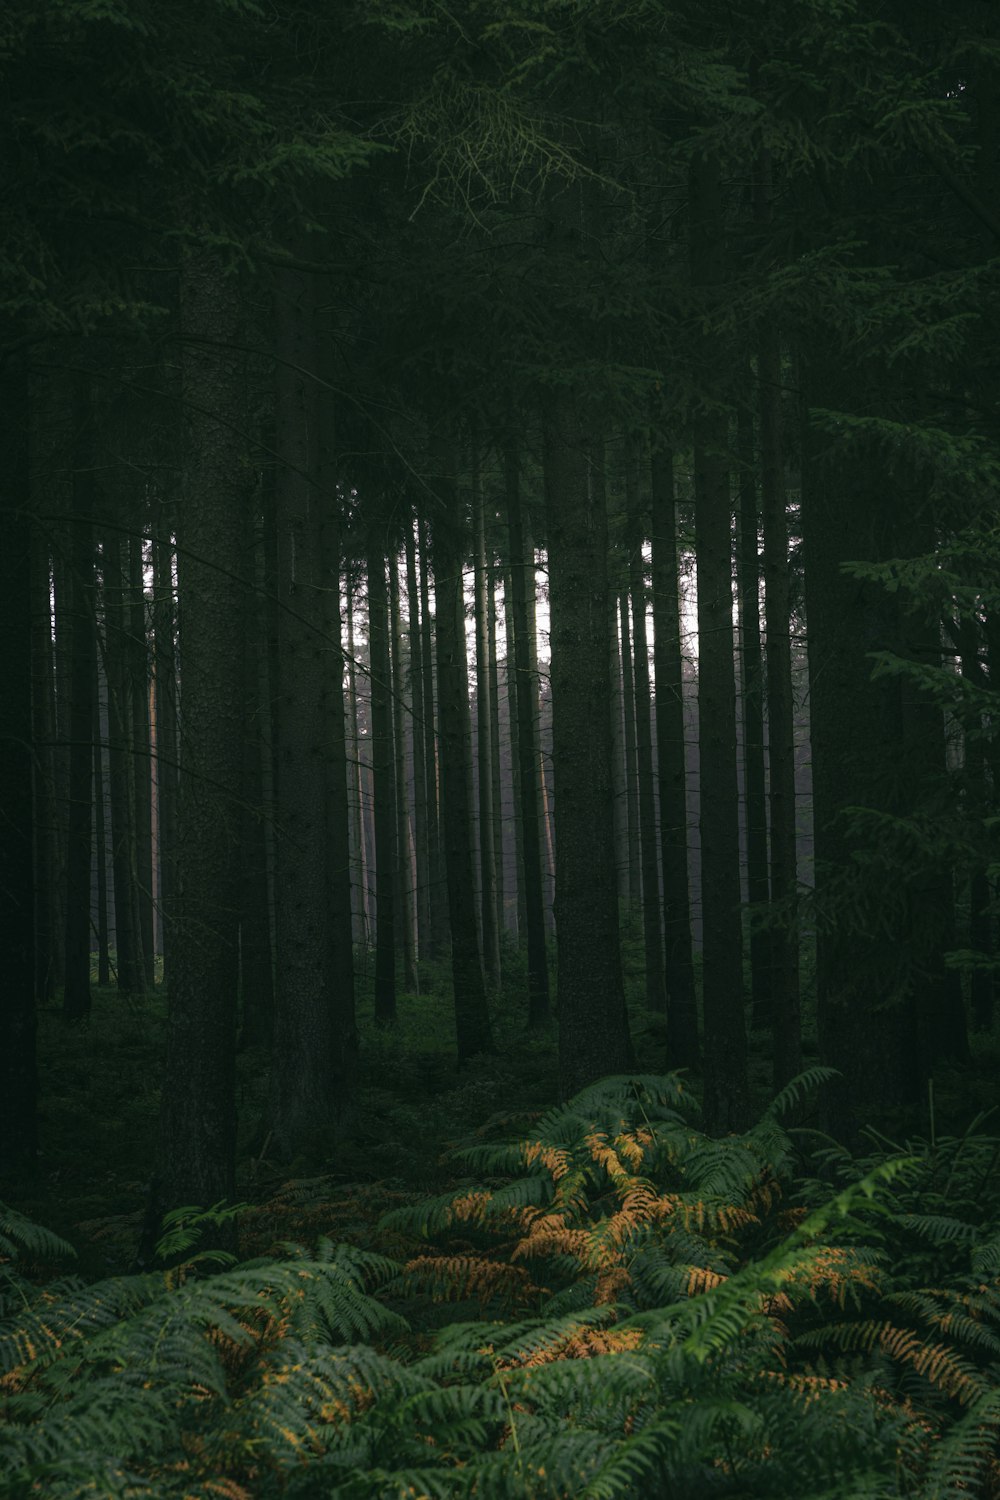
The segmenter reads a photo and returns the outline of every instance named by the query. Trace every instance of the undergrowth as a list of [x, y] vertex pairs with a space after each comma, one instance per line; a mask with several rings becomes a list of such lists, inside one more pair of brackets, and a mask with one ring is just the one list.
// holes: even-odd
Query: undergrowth
[[[497, 1116], [448, 1161], [455, 1184], [445, 1193], [299, 1177], [241, 1213], [242, 1244], [251, 1257], [237, 1264], [197, 1255], [197, 1215], [175, 1222], [167, 1250], [189, 1258], [161, 1272], [88, 1281], [62, 1271], [70, 1246], [10, 1209], [0, 1219], [0, 1487], [4, 1495], [217, 1497], [328, 1496], [357, 1500], [478, 1496], [486, 1500], [631, 1500], [635, 1497], [916, 1497], [939, 1500], [1000, 1496], [1000, 1143], [981, 1118], [962, 1135], [892, 1142], [872, 1136], [863, 1158], [786, 1125], [789, 1109], [827, 1075], [815, 1068], [787, 1088], [746, 1134], [713, 1140], [697, 1128], [695, 1105], [677, 1075], [610, 1078], [520, 1127]], [[308, 1247], [280, 1243], [290, 1222], [307, 1229]]]

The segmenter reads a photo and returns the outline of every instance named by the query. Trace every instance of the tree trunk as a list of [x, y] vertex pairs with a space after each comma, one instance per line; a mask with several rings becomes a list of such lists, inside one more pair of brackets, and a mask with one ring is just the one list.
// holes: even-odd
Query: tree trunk
[[389, 595], [392, 665], [392, 706], [394, 753], [395, 797], [397, 820], [398, 915], [401, 929], [404, 989], [411, 994], [420, 993], [416, 964], [416, 955], [413, 890], [413, 843], [407, 791], [404, 686], [405, 674], [403, 670], [398, 557], [392, 554], [389, 559]]
[[129, 610], [129, 665], [131, 696], [133, 763], [133, 781], [135, 792], [135, 817], [136, 913], [146, 986], [152, 988], [155, 979], [154, 915], [152, 893], [151, 777], [149, 706], [149, 677], [144, 577], [143, 536], [136, 528], [129, 539], [128, 582]]
[[652, 455], [652, 569], [657, 748], [664, 919], [665, 975], [667, 995], [668, 1056], [672, 1066], [698, 1068], [700, 1059], [697, 1009], [692, 950], [688, 850], [685, 721], [679, 599], [679, 584], [673, 461], [671, 452], [657, 448]]
[[95, 646], [92, 665], [94, 813], [94, 826], [96, 854], [97, 938], [97, 984], [103, 987], [110, 985], [111, 972], [109, 946], [109, 914], [106, 817], [106, 788], [104, 772], [103, 737], [101, 723], [101, 684], [95, 635]]
[[369, 530], [367, 549], [372, 762], [374, 807], [376, 901], [376, 935], [374, 1008], [376, 1021], [388, 1025], [396, 1019], [395, 953], [397, 857], [395, 776], [390, 669], [388, 602], [383, 544], [384, 524], [375, 523]]
[[274, 967], [271, 934], [271, 899], [265, 822], [270, 814], [265, 793], [265, 767], [271, 756], [269, 696], [260, 691], [266, 682], [264, 664], [263, 559], [258, 517], [249, 519], [244, 543], [248, 577], [254, 584], [244, 592], [244, 729], [242, 762], [241, 879], [239, 947], [240, 967], [241, 1043], [244, 1047], [272, 1043], [274, 1025]]
[[517, 748], [519, 776], [521, 838], [528, 976], [528, 1025], [536, 1029], [548, 1020], [550, 1004], [542, 875], [540, 764], [536, 732], [538, 713], [538, 692], [529, 641], [532, 626], [528, 600], [529, 589], [534, 596], [534, 549], [527, 544], [516, 453], [509, 447], [505, 454], [505, 485], [511, 564], [510, 571], [512, 640], [508, 639], [508, 671], [513, 650], [516, 691]]
[[763, 1028], [769, 1024], [771, 973], [769, 929], [761, 926], [767, 915], [769, 895], [764, 732], [764, 689], [760, 623], [760, 564], [758, 546], [758, 519], [753, 416], [741, 407], [738, 416], [737, 454], [739, 469], [736, 552], [737, 606], [743, 741], [743, 790], [745, 817], [747, 886], [750, 915], [749, 945], [753, 1026]]
[[499, 571], [496, 566], [493, 547], [490, 543], [488, 554], [487, 579], [487, 638], [489, 645], [490, 755], [493, 809], [493, 859], [496, 876], [496, 920], [498, 936], [502, 939], [507, 926], [504, 839], [503, 790], [501, 765], [499, 676], [497, 646], [496, 584]]
[[74, 390], [74, 467], [71, 515], [69, 519], [71, 628], [69, 689], [70, 693], [69, 798], [67, 828], [66, 924], [63, 1016], [72, 1022], [89, 1016], [91, 1008], [90, 978], [93, 756], [93, 683], [96, 653], [96, 624], [94, 594], [94, 462], [93, 415], [88, 376], [77, 375]]
[[174, 944], [174, 923], [173, 902], [176, 886], [179, 745], [178, 739], [175, 611], [170, 507], [161, 496], [158, 505], [153, 554], [153, 587], [155, 744], [154, 755], [156, 786], [159, 901], [163, 953], [162, 983], [170, 987]]
[[370, 943], [371, 930], [369, 900], [369, 880], [367, 850], [364, 821], [364, 792], [358, 728], [357, 668], [354, 626], [354, 591], [352, 581], [348, 578], [346, 611], [348, 644], [347, 655], [348, 688], [347, 703], [347, 745], [351, 839], [353, 846], [352, 869], [357, 875], [352, 881], [352, 889], [358, 892], [355, 904], [360, 926], [359, 940], [367, 950]]
[[441, 821], [441, 778], [435, 697], [436, 627], [430, 612], [428, 570], [428, 541], [426, 524], [419, 522], [419, 580], [421, 607], [421, 656], [422, 660], [424, 753], [428, 800], [428, 838], [432, 943], [429, 956], [437, 956], [448, 941], [448, 911], [449, 903]]
[[629, 880], [630, 868], [628, 822], [628, 795], [626, 781], [624, 730], [624, 694], [618, 601], [616, 594], [609, 593], [608, 619], [612, 761], [612, 786], [617, 898], [623, 911], [627, 913], [629, 908]]
[[[732, 515], [726, 459], [727, 421], [724, 409], [700, 407], [695, 414], [694, 431], [695, 526], [697, 543], [699, 739], [705, 1089], [705, 1116], [710, 1129], [731, 1130], [745, 1127], [748, 1107], [747, 1062], [743, 999], [732, 589]], [[718, 160], [700, 155], [691, 164], [690, 191], [692, 281], [711, 298], [723, 276], [722, 195]], [[706, 331], [697, 350], [699, 387], [718, 393], [726, 352], [720, 335]]]
[[405, 543], [407, 588], [409, 666], [414, 792], [414, 829], [416, 881], [416, 903], [418, 952], [421, 959], [427, 957], [432, 949], [431, 926], [428, 796], [425, 747], [423, 655], [414, 527], [412, 521], [407, 522]]
[[0, 726], [0, 805], [4, 810], [4, 832], [0, 842], [0, 941], [4, 958], [4, 980], [0, 1011], [0, 1170], [5, 1174], [32, 1172], [37, 1146], [37, 1093], [34, 922], [35, 891], [33, 815], [31, 561], [33, 540], [30, 505], [28, 376], [23, 356], [14, 355], [0, 368], [0, 405], [6, 425], [5, 485], [2, 505], [4, 545], [0, 546], [0, 609], [3, 649], [0, 653], [0, 700], [4, 710]]
[[512, 870], [514, 881], [513, 929], [518, 946], [525, 942], [527, 922], [524, 883], [524, 860], [521, 785], [518, 726], [517, 677], [514, 661], [514, 622], [512, 596], [512, 566], [509, 555], [504, 575], [504, 611], [506, 647], [504, 669], [504, 681], [509, 732], [509, 750], [511, 770], [513, 852]]
[[184, 735], [174, 905], [176, 929], [159, 1134], [159, 1179], [152, 1206], [160, 1210], [195, 1204], [206, 1207], [235, 1195], [235, 1044], [237, 989], [238, 810], [233, 801], [240, 785], [243, 693], [242, 586], [235, 573], [244, 537], [246, 469], [243, 447], [245, 381], [238, 347], [242, 332], [238, 285], [210, 250], [192, 250], [181, 272], [181, 314], [185, 452], [178, 573]]
[[640, 828], [639, 832], [647, 1005], [655, 1011], [666, 1010], [659, 868], [653, 776], [652, 717], [646, 615], [646, 574], [642, 548], [644, 533], [635, 439], [630, 439], [626, 462], [626, 532], [629, 572], [629, 591], [632, 606], [634, 663], [633, 670]]
[[[993, 927], [990, 884], [986, 865], [979, 865], [971, 874], [969, 885], [969, 947], [987, 963], [994, 958]], [[964, 771], [969, 800], [973, 808], [985, 808], [988, 804], [987, 755], [982, 733], [982, 722], [980, 717], [964, 739]], [[970, 996], [973, 1025], [977, 1031], [992, 1031], [994, 1015], [994, 972], [983, 964], [973, 968], [970, 979]], [[988, 686], [982, 667], [978, 624], [974, 619], [966, 618], [960, 622], [959, 635], [962, 675], [980, 691]]]
[[802, 1059], [797, 914], [797, 867], [794, 705], [791, 651], [791, 598], [787, 511], [781, 419], [781, 353], [778, 332], [770, 322], [761, 329], [758, 353], [760, 404], [761, 478], [765, 602], [769, 793], [770, 889], [773, 919], [769, 935], [771, 973], [769, 1002], [774, 1087], [778, 1090], [801, 1070]]
[[477, 932], [473, 854], [471, 738], [465, 627], [463, 568], [468, 548], [466, 521], [455, 483], [453, 462], [444, 442], [438, 438], [432, 451], [436, 472], [432, 479], [439, 500], [434, 520], [434, 569], [441, 767], [442, 829], [450, 923], [457, 1048], [460, 1062], [492, 1048], [491, 1026]]
[[343, 880], [348, 864], [343, 738], [339, 587], [338, 501], [331, 460], [332, 420], [326, 385], [320, 386], [319, 286], [310, 272], [281, 271], [275, 287], [276, 362], [275, 369], [277, 471], [275, 485], [278, 586], [277, 777], [276, 914], [277, 967], [271, 1109], [274, 1146], [287, 1157], [319, 1150], [344, 1114], [353, 1086], [354, 1035], [343, 1030], [353, 1011], [353, 973], [348, 914], [342, 912]]
[[495, 816], [492, 756], [493, 729], [490, 684], [491, 661], [494, 645], [490, 635], [490, 614], [487, 604], [489, 577], [487, 566], [485, 517], [477, 443], [474, 437], [471, 474], [474, 577], [474, 615], [476, 646], [476, 692], [480, 905], [480, 913], [486, 981], [492, 991], [498, 989], [500, 978], [500, 954], [497, 915], [497, 868], [495, 856]]
[[636, 713], [632, 637], [629, 613], [629, 596], [627, 589], [619, 593], [618, 600], [621, 640], [621, 661], [624, 732], [627, 850], [629, 927], [642, 909], [642, 871], [639, 823], [640, 817], [637, 757]]
[[544, 465], [550, 585], [554, 792], [556, 828], [556, 902], [560, 1087], [568, 1096], [599, 1077], [632, 1067], [632, 1052], [621, 969], [612, 806], [607, 610], [607, 515], [599, 490], [586, 464], [580, 418], [571, 395], [551, 395], [544, 420]]
[[112, 853], [115, 907], [116, 968], [120, 993], [141, 996], [146, 988], [138, 920], [135, 860], [135, 772], [132, 736], [131, 688], [126, 627], [126, 603], [122, 540], [118, 514], [114, 515], [107, 529], [103, 551], [104, 563], [105, 667], [108, 689], [109, 715], [109, 758], [111, 797]]
[[48, 540], [40, 531], [34, 531], [31, 550], [32, 700], [33, 741], [35, 749], [35, 917], [35, 992], [38, 1003], [44, 1005], [54, 1001], [57, 963], [56, 954], [63, 947], [57, 932], [57, 877], [58, 855], [54, 747], [55, 735], [54, 663], [53, 659], [50, 558]]

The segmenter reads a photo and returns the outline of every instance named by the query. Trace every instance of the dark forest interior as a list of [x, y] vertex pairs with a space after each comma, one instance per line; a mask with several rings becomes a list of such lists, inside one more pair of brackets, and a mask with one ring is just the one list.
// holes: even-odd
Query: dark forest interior
[[7, 0], [0, 22], [0, 414], [7, 455], [0, 492], [0, 1485], [3, 1496], [391, 1500], [1000, 1497], [1000, 1047], [997, 1036], [1000, 785], [1000, 10], [988, 0], [736, 0], [726, 7], [683, 0], [177, 0]]

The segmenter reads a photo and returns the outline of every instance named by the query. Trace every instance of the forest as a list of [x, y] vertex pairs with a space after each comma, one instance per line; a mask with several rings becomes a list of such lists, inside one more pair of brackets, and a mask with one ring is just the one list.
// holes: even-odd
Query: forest
[[177, 0], [7, 0], [0, 11], [0, 423], [6, 436], [0, 510], [0, 1495], [208, 1500], [712, 1500], [965, 1500], [1000, 1496], [1000, 930], [1000, 8], [988, 0]]

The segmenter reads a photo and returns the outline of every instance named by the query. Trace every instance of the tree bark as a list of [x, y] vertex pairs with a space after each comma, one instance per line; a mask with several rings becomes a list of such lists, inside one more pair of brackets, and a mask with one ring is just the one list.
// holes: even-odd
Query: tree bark
[[243, 541], [246, 495], [242, 359], [237, 351], [242, 331], [238, 285], [211, 250], [197, 249], [185, 259], [181, 282], [182, 371], [185, 438], [184, 487], [179, 523], [178, 580], [184, 733], [174, 903], [176, 929], [159, 1134], [159, 1178], [152, 1205], [161, 1210], [191, 1204], [206, 1206], [235, 1197], [235, 1063], [237, 976], [238, 809], [233, 801], [240, 784], [243, 714], [242, 585], [235, 572]]
[[654, 1011], [666, 1010], [659, 868], [653, 774], [652, 717], [646, 615], [646, 579], [643, 552], [643, 510], [640, 496], [636, 440], [629, 438], [626, 460], [626, 537], [633, 624], [633, 671], [640, 829], [639, 833], [646, 988], [647, 1003]]
[[797, 852], [794, 707], [791, 648], [791, 573], [781, 416], [781, 355], [779, 333], [771, 323], [761, 329], [758, 351], [760, 418], [762, 520], [764, 559], [769, 794], [770, 892], [774, 918], [769, 935], [771, 968], [770, 997], [771, 1044], [774, 1086], [778, 1090], [801, 1070], [802, 1058], [797, 909]]
[[[726, 355], [720, 334], [704, 332], [697, 351], [699, 388], [713, 391], [713, 406], [697, 408], [694, 424], [695, 524], [697, 542], [699, 739], [705, 1089], [704, 1108], [709, 1128], [717, 1130], [743, 1129], [747, 1121], [748, 1099], [746, 1037], [743, 1005], [732, 583], [732, 515], [726, 459], [727, 421], [725, 411], [716, 405]], [[700, 154], [692, 163], [690, 186], [692, 282], [710, 302], [723, 276], [722, 194], [718, 159]]]
[[640, 817], [637, 751], [636, 712], [632, 635], [629, 612], [629, 595], [627, 588], [619, 593], [618, 600], [621, 640], [621, 663], [625, 769], [628, 897], [629, 926], [642, 909], [642, 874], [640, 832]]
[[353, 581], [349, 578], [347, 582], [347, 597], [346, 612], [348, 645], [347, 652], [348, 691], [347, 696], [347, 747], [351, 838], [353, 845], [352, 868], [358, 878], [352, 880], [352, 889], [358, 892], [355, 904], [360, 926], [359, 940], [367, 950], [370, 943], [371, 931], [369, 893], [369, 878], [364, 816], [364, 791], [358, 727], [357, 666], [354, 627], [354, 596]]
[[420, 993], [416, 964], [416, 955], [413, 878], [413, 842], [407, 791], [406, 763], [404, 681], [398, 564], [398, 557], [392, 554], [389, 559], [389, 600], [391, 631], [392, 677], [392, 706], [394, 754], [395, 799], [397, 814], [398, 913], [401, 941], [404, 989], [411, 994]]
[[769, 897], [764, 729], [764, 690], [760, 611], [760, 563], [758, 545], [758, 517], [753, 415], [741, 407], [737, 420], [737, 456], [739, 468], [736, 551], [737, 607], [743, 740], [743, 794], [745, 815], [747, 896], [751, 908], [749, 938], [752, 1019], [755, 1027], [763, 1028], [769, 1024], [771, 969], [768, 928], [761, 925], [767, 916]]
[[32, 702], [33, 741], [35, 748], [35, 917], [35, 992], [38, 1003], [44, 1005], [55, 999], [57, 954], [63, 947], [58, 931], [58, 908], [57, 889], [58, 848], [54, 750], [56, 740], [50, 560], [48, 538], [35, 528], [31, 546]]
[[163, 952], [162, 975], [164, 986], [170, 987], [174, 944], [174, 920], [173, 903], [176, 886], [179, 742], [178, 735], [175, 608], [173, 576], [174, 551], [171, 534], [171, 509], [164, 498], [160, 496], [157, 509], [156, 535], [153, 548], [154, 601], [153, 606], [154, 644], [153, 666], [154, 676], [155, 732], [154, 763], [156, 784], [159, 899]]
[[550, 584], [553, 745], [556, 853], [556, 902], [560, 1088], [568, 1096], [599, 1077], [631, 1068], [632, 1054], [621, 967], [613, 827], [609, 701], [607, 595], [607, 514], [586, 461], [580, 416], [570, 394], [552, 394], [544, 417], [544, 467]]
[[0, 1169], [6, 1174], [31, 1172], [37, 1150], [37, 1087], [34, 928], [35, 885], [33, 815], [31, 569], [33, 530], [30, 514], [29, 417], [28, 375], [23, 357], [15, 355], [0, 366], [0, 405], [6, 425], [5, 485], [2, 503], [3, 544], [0, 548], [0, 611], [3, 645], [0, 657], [0, 794], [4, 825], [0, 846], [0, 941], [4, 957], [4, 980], [0, 1002]]
[[490, 618], [487, 602], [489, 579], [487, 567], [485, 518], [477, 443], [474, 437], [471, 475], [474, 578], [474, 617], [476, 644], [476, 694], [480, 908], [485, 974], [490, 989], [496, 991], [500, 980], [500, 953], [497, 914], [497, 868], [495, 856], [495, 816], [492, 759], [493, 732], [490, 675], [493, 645], [490, 634]]
[[155, 980], [154, 917], [152, 892], [151, 777], [149, 706], [149, 675], [144, 578], [143, 535], [137, 527], [130, 536], [128, 549], [129, 659], [135, 811], [134, 832], [136, 879], [136, 917], [143, 960], [145, 985], [152, 988]]
[[409, 666], [414, 792], [414, 829], [416, 885], [417, 945], [420, 958], [426, 958], [432, 949], [431, 924], [428, 796], [425, 747], [423, 651], [421, 629], [421, 613], [417, 573], [416, 548], [413, 521], [407, 520], [405, 544], [407, 591]]
[[667, 994], [668, 1057], [675, 1067], [698, 1068], [700, 1060], [697, 1007], [692, 952], [688, 844], [686, 748], [673, 455], [667, 450], [656, 448], [651, 463], [652, 508], [652, 572], [658, 780], [660, 808], [661, 859], [663, 875], [665, 974]]
[[71, 514], [69, 520], [71, 631], [69, 688], [70, 692], [69, 797], [67, 827], [66, 923], [63, 1016], [73, 1022], [89, 1016], [91, 1008], [90, 978], [93, 754], [93, 683], [96, 653], [96, 624], [94, 576], [94, 453], [92, 404], [88, 376], [80, 374], [74, 380], [74, 465]]
[[320, 299], [317, 279], [309, 272], [281, 271], [275, 286], [276, 516], [278, 600], [276, 924], [277, 968], [271, 1110], [274, 1147], [287, 1157], [320, 1149], [343, 1117], [354, 1086], [354, 1038], [349, 1030], [353, 1008], [353, 970], [348, 913], [342, 911], [345, 889], [334, 878], [348, 869], [346, 796], [337, 801], [346, 785], [342, 711], [342, 660], [339, 620], [339, 505], [332, 465], [333, 424], [326, 381], [321, 386]]
[[528, 1025], [535, 1029], [548, 1020], [550, 1004], [542, 875], [540, 764], [536, 732], [538, 713], [538, 691], [528, 639], [532, 627], [528, 599], [528, 589], [534, 595], [534, 551], [526, 539], [517, 454], [509, 447], [505, 453], [505, 487], [511, 564], [510, 568], [512, 641], [508, 640], [508, 665], [513, 650], [516, 696], [517, 750], [519, 773], [521, 844], [522, 850], [528, 978]]
[[138, 918], [135, 859], [135, 771], [132, 736], [131, 685], [128, 656], [127, 613], [120, 510], [113, 515], [106, 530], [104, 546], [104, 650], [109, 709], [109, 761], [111, 796], [112, 855], [115, 907], [116, 966], [120, 993], [141, 996], [146, 988]]
[[419, 580], [421, 607], [421, 655], [422, 663], [424, 752], [427, 793], [431, 923], [430, 957], [437, 956], [448, 941], [448, 894], [441, 820], [441, 777], [435, 696], [436, 622], [432, 617], [429, 600], [428, 555], [429, 550], [426, 524], [419, 522]]
[[389, 1025], [396, 1019], [396, 901], [397, 863], [396, 806], [389, 640], [388, 601], [383, 543], [384, 526], [377, 521], [369, 529], [367, 548], [372, 761], [374, 808], [376, 900], [376, 935], [374, 1000], [375, 1020]]
[[473, 854], [471, 731], [466, 650], [463, 568], [468, 548], [467, 527], [455, 482], [453, 461], [443, 439], [436, 438], [431, 452], [436, 471], [432, 479], [439, 501], [434, 518], [434, 570], [440, 738], [442, 829], [450, 924], [457, 1049], [460, 1062], [492, 1048], [491, 1026], [477, 932]]

